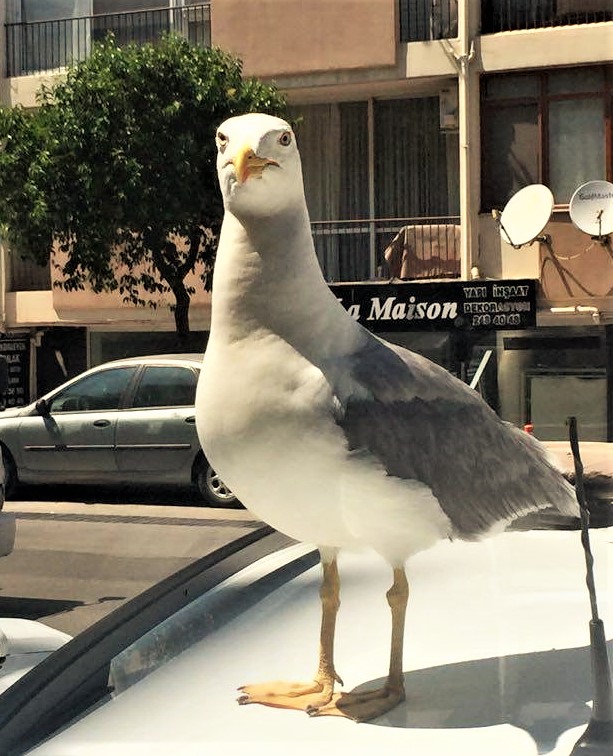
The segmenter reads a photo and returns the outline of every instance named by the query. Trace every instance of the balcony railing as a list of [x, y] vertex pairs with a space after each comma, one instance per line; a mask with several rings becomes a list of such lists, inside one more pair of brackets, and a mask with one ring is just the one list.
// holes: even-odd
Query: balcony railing
[[112, 33], [119, 44], [156, 42], [164, 33], [173, 32], [181, 34], [194, 44], [202, 46], [211, 46], [210, 3], [198, 5], [80, 17], [35, 22], [6, 24], [7, 73], [8, 77], [58, 71], [89, 56], [93, 42], [103, 39], [107, 34]]
[[[385, 280], [393, 277], [405, 279], [454, 278], [460, 276], [460, 253], [459, 216], [437, 216], [433, 217], [326, 221], [312, 222], [311, 226], [316, 250], [325, 278], [329, 283], [380, 279]], [[16, 254], [11, 256], [7, 291], [45, 290], [51, 288], [49, 265], [41, 266], [29, 259], [22, 259]]]
[[482, 32], [487, 33], [593, 23], [613, 20], [613, 5], [610, 0], [482, 0]]
[[424, 41], [447, 38], [456, 38], [458, 33], [458, 0], [399, 0], [400, 41], [405, 42]]
[[328, 282], [360, 281], [395, 277], [404, 279], [449, 278], [460, 277], [460, 254], [459, 217], [455, 216], [325, 221], [312, 222], [311, 226], [317, 255], [325, 277]]

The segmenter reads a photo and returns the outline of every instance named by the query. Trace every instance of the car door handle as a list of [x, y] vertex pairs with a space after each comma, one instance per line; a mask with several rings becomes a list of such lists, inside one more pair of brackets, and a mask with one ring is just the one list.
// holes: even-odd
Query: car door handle
[[185, 418], [185, 422], [187, 423], [194, 424], [195, 422], [195, 416], [189, 416]]
[[100, 428], [104, 427], [108, 427], [111, 423], [111, 421], [107, 419], [98, 419], [93, 422], [93, 425]]

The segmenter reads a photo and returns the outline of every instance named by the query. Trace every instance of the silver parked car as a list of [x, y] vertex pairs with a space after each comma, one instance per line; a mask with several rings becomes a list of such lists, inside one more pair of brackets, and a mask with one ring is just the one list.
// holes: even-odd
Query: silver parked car
[[196, 431], [194, 405], [196, 386], [204, 355], [162, 355], [124, 359], [102, 364], [65, 383], [28, 406], [6, 410], [0, 414], [0, 443], [5, 469], [7, 494], [11, 494], [19, 483], [142, 484], [194, 485], [205, 503], [214, 506], [236, 506], [237, 499], [210, 467], [200, 447]]

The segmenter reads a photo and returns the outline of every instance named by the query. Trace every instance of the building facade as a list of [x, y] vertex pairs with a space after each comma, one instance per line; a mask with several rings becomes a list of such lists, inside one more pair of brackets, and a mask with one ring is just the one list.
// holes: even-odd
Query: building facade
[[[590, 180], [613, 181], [613, 6], [609, 0], [293, 0], [213, 0], [208, 4], [179, 0], [4, 0], [0, 7], [5, 23], [1, 95], [3, 104], [35, 105], [35, 93], [42, 82], [62, 74], [62, 67], [87, 55], [93, 42], [111, 28], [120, 40], [146, 41], [172, 28], [198, 44], [213, 44], [240, 56], [246, 74], [274, 80], [289, 98], [304, 166], [305, 185], [316, 248], [325, 276], [350, 311], [381, 334], [429, 356], [476, 385], [504, 418], [518, 425], [531, 424], [541, 439], [565, 439], [565, 417], [577, 414], [584, 439], [613, 440], [613, 249], [607, 235], [593, 238], [570, 222], [569, 201], [577, 188]], [[65, 292], [52, 286], [52, 268], [41, 269], [3, 250], [2, 320], [5, 332], [0, 347], [15, 360], [15, 401], [25, 401], [89, 364], [129, 353], [173, 351], [174, 335], [170, 312], [126, 307], [110, 295]], [[504, 240], [498, 214], [519, 189], [541, 183], [553, 192], [554, 208], [537, 240], [516, 247]], [[191, 307], [194, 343], [204, 346], [210, 317], [210, 297], [200, 292]]]

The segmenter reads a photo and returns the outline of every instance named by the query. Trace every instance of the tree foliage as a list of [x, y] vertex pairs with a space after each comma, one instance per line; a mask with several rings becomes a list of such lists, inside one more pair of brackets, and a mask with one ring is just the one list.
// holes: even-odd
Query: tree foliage
[[231, 115], [255, 111], [284, 115], [286, 101], [274, 86], [243, 78], [240, 60], [218, 49], [195, 47], [179, 36], [169, 36], [153, 45], [119, 47], [111, 37], [96, 46], [90, 57], [69, 69], [66, 79], [40, 91], [38, 109], [29, 112], [20, 107], [0, 110], [0, 221], [11, 245], [23, 255], [43, 263], [48, 261], [54, 242], [62, 252], [62, 286], [70, 291], [90, 286], [95, 292], [119, 290], [126, 302], [155, 306], [155, 294], [171, 291], [173, 295], [177, 332], [189, 331], [188, 311], [191, 293], [184, 279], [199, 263], [204, 287], [209, 288], [222, 207], [216, 182], [214, 133], [218, 124]]

